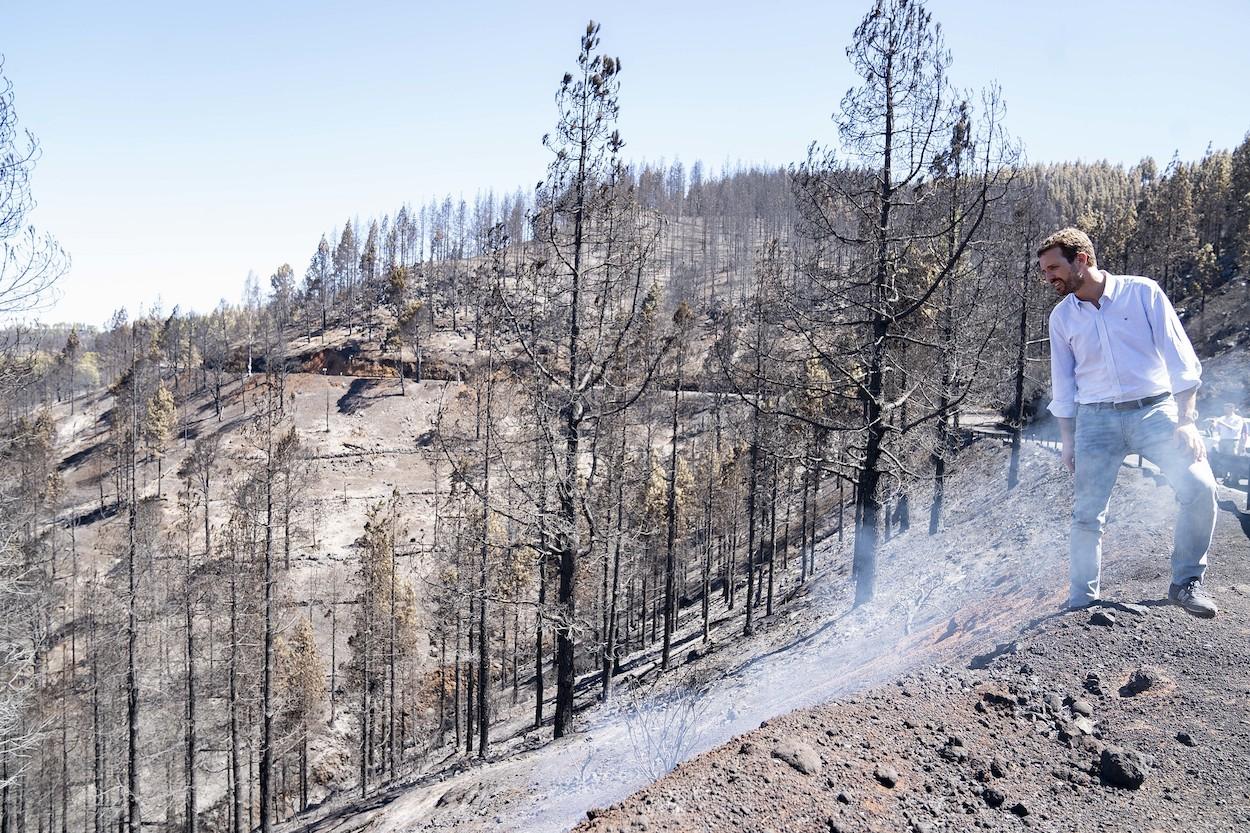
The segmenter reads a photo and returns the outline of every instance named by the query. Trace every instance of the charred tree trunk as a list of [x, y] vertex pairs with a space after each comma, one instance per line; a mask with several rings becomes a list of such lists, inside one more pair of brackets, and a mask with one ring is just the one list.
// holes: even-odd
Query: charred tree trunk
[[678, 422], [684, 351], [677, 351], [675, 381], [671, 414], [670, 453], [666, 500], [667, 529], [665, 567], [664, 625], [661, 668], [669, 669], [672, 640], [678, 614], [675, 583], [676, 566], [675, 562], [678, 521], [677, 515], [678, 509], [676, 490], [677, 468]]
[[271, 833], [273, 804], [273, 720], [274, 714], [273, 691], [274, 613], [273, 596], [273, 500], [274, 460], [273, 437], [275, 404], [271, 377], [267, 386], [266, 419], [265, 525], [263, 557], [263, 646], [261, 692], [262, 726], [259, 783], [261, 833]]
[[1007, 486], [1009, 490], [1018, 485], [1021, 442], [1023, 425], [1023, 407], [1027, 349], [1029, 279], [1032, 263], [1032, 257], [1026, 254], [1023, 265], [1020, 307], [1018, 319], [1018, 338], [1014, 385], [1014, 396], [1010, 416], [1011, 447]]
[[230, 747], [230, 761], [232, 792], [231, 813], [232, 833], [243, 833], [243, 795], [242, 764], [240, 751], [242, 742], [239, 721], [239, 701], [238, 678], [239, 649], [238, 566], [232, 551], [231, 576], [231, 593], [229, 635], [230, 659], [228, 678], [228, 700]]
[[197, 833], [197, 778], [196, 767], [197, 737], [195, 679], [194, 600], [192, 592], [192, 578], [191, 547], [189, 539], [187, 543], [184, 581], [186, 594], [184, 611], [185, 643], [185, 678], [186, 682], [185, 727], [185, 812], [184, 833]]
[[138, 365], [132, 361], [130, 400], [130, 438], [128, 444], [128, 521], [127, 578], [128, 584], [127, 607], [127, 664], [126, 679], [127, 701], [127, 833], [140, 833], [142, 822], [140, 797], [138, 749], [139, 737], [139, 695], [137, 675], [137, 525], [138, 499], [136, 481], [136, 450], [139, 434], [138, 399]]
[[618, 464], [614, 476], [616, 480], [616, 524], [611, 584], [606, 622], [605, 645], [601, 684], [602, 700], [606, 703], [611, 697], [613, 676], [616, 671], [618, 649], [616, 644], [621, 560], [624, 529], [624, 477], [622, 471], [624, 465], [626, 446], [626, 419], [622, 413]]

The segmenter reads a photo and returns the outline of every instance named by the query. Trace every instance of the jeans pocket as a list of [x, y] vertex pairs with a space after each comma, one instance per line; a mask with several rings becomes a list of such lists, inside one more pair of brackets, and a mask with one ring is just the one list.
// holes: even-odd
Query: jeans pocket
[[1118, 444], [1117, 439], [1118, 428], [1114, 412], [1096, 408], [1082, 408], [1077, 412], [1074, 436], [1074, 447], [1078, 457], [1090, 454], [1110, 451]]
[[1170, 398], [1146, 410], [1134, 433], [1135, 445], [1139, 453], [1144, 451], [1149, 456], [1151, 452], [1161, 453], [1175, 445], [1175, 432], [1179, 424], [1178, 409], [1174, 399]]

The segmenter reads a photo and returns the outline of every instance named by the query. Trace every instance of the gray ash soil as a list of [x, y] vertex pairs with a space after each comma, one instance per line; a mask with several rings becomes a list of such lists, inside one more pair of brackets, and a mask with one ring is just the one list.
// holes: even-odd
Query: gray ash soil
[[[1225, 611], [1213, 622], [1200, 622], [1159, 602], [1166, 592], [1174, 501], [1164, 480], [1148, 467], [1123, 466], [1113, 495], [1104, 545], [1104, 591], [1110, 599], [1143, 606], [1109, 610], [1115, 624], [1094, 626], [1085, 614], [1059, 613], [1066, 591], [1066, 545], [1072, 483], [1053, 449], [1031, 442], [1023, 450], [1019, 487], [1004, 489], [1008, 450], [988, 438], [961, 451], [938, 535], [927, 535], [927, 489], [912, 491], [912, 529], [882, 543], [877, 597], [871, 605], [852, 607], [849, 538], [840, 544], [828, 517], [816, 558], [819, 575], [800, 589], [789, 582], [778, 594], [792, 597], [743, 639], [741, 610], [719, 612], [710, 643], [704, 645], [692, 620], [679, 631], [679, 667], [659, 675], [656, 654], [634, 656], [611, 704], [586, 705], [569, 736], [552, 742], [549, 726], [535, 732], [500, 723], [490, 762], [446, 762], [363, 802], [344, 795], [284, 828], [291, 833], [411, 833], [419, 831], [560, 833], [595, 815], [587, 830], [936, 830], [993, 829], [1114, 830], [1183, 829], [1177, 819], [1199, 819], [1189, 830], [1229, 830], [1245, 827], [1247, 738], [1246, 616], [1250, 581], [1242, 507], [1246, 494], [1223, 489], [1209, 582]], [[1143, 780], [1137, 789], [1104, 785], [1100, 742], [1141, 755], [1108, 752], [1107, 779]], [[1152, 685], [1129, 698], [1118, 691], [1137, 672]], [[1097, 675], [1100, 695], [1085, 688], [1090, 673]], [[656, 784], [673, 759], [686, 761]], [[643, 728], [655, 743], [637, 743]]]
[[[1053, 831], [1229, 831], [1250, 829], [1250, 572], [1242, 493], [1221, 489], [1219, 515], [1207, 583], [1222, 608], [1216, 620], [1198, 620], [1166, 602], [1171, 505], [1167, 490], [1145, 472], [1125, 466], [1114, 496], [1103, 583], [1109, 602], [1095, 610], [1063, 612], [1052, 606], [1019, 630], [1016, 638], [931, 666], [852, 697], [784, 715], [680, 766], [661, 780], [609, 808], [591, 810], [577, 831], [919, 831], [1031, 829]], [[1018, 519], [1052, 547], [1063, 546], [1066, 508], [1061, 487], [1033, 518]], [[950, 618], [954, 626], [970, 617], [988, 617], [1024, 594], [1021, 587]], [[982, 552], [1020, 531], [1001, 526], [983, 533]], [[1046, 601], [1061, 599], [1063, 575], [1051, 568], [1035, 578], [1056, 582]], [[975, 525], [952, 524], [946, 539], [975, 538]]]

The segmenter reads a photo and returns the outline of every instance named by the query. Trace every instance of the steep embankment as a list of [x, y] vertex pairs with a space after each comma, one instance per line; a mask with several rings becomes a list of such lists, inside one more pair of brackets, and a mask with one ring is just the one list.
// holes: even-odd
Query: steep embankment
[[[693, 638], [691, 662], [653, 683], [645, 670], [614, 705], [586, 712], [576, 735], [556, 742], [522, 734], [501, 759], [402, 787], [312, 825], [316, 831], [564, 830], [665, 773], [672, 765], [769, 721], [743, 743], [737, 740], [689, 763], [595, 819], [590, 829], [815, 829], [906, 829], [905, 816], [958, 829], [975, 821], [1020, 823], [1009, 808], [1022, 801], [1034, 823], [1055, 804], [1029, 779], [1039, 764], [1049, 772], [1065, 747], [1038, 731], [1056, 726], [1044, 694], [1081, 693], [1085, 673], [1096, 673], [1111, 698], [1132, 664], [1167, 661], [1155, 647], [1164, 636], [1193, 643], [1202, 632], [1241, 642], [1245, 608], [1233, 601], [1234, 563], [1246, 546], [1236, 521], [1222, 513], [1213, 580], [1230, 610], [1212, 627], [1165, 607], [1116, 614], [1117, 625], [1088, 632], [1082, 619], [1057, 613], [1066, 588], [1066, 524], [1071, 484], [1049, 449], [1027, 445], [1020, 487], [1004, 491], [1006, 450], [985, 440], [964, 451], [943, 532], [930, 538], [922, 523], [886, 542], [881, 553], [881, 592], [873, 606], [851, 609], [845, 545], [828, 539], [817, 554], [823, 576], [745, 641], [727, 627], [706, 653]], [[1106, 585], [1112, 598], [1157, 600], [1165, 590], [1171, 494], [1150, 471], [1125, 467], [1117, 490], [1106, 545]], [[991, 816], [976, 778], [996, 753], [1003, 759], [1005, 816]], [[1094, 728], [1110, 740], [1151, 748], [1112, 720], [1116, 709], [1093, 696]], [[1049, 633], [1070, 637], [1082, 647], [1030, 643]], [[772, 757], [774, 750], [801, 763], [820, 772], [807, 775]], [[990, 684], [1003, 690], [1001, 699], [983, 702], [984, 714], [974, 705]], [[894, 790], [873, 778], [878, 767], [898, 772]], [[948, 669], [919, 673], [901, 688], [888, 682], [935, 664]], [[836, 700], [886, 683], [871, 699]], [[969, 751], [941, 752], [955, 734]], [[1166, 666], [1161, 677], [1185, 677], [1186, 668]], [[925, 494], [911, 496], [916, 516], [927, 503]], [[1169, 684], [1161, 681], [1155, 695], [1133, 702], [1150, 705]], [[1105, 789], [1081, 785], [1079, 777], [1063, 789]], [[830, 705], [779, 716], [833, 699]], [[1098, 640], [1122, 645], [1105, 652]], [[1010, 734], [1016, 725], [1028, 744]], [[1023, 699], [1010, 711], [1006, 698]], [[1193, 724], [1190, 735], [1207, 737]]]
[[[859, 696], [786, 715], [681, 767], [655, 784], [606, 810], [593, 810], [580, 831], [866, 831], [1000, 829], [1230, 831], [1250, 827], [1250, 560], [1246, 559], [1250, 517], [1237, 511], [1245, 494], [1223, 489], [1208, 582], [1223, 608], [1215, 621], [1199, 621], [1165, 602], [1171, 510], [1167, 488], [1125, 466], [1113, 498], [1104, 577], [1106, 595], [1117, 603], [1095, 611], [1048, 612], [1024, 626], [1016, 637], [950, 662], [907, 675]], [[1062, 560], [1058, 532], [1068, 503], [1062, 499], [1037, 501], [1020, 520], [1031, 524], [1048, 562]], [[963, 615], [997, 615], [1020, 591], [972, 602]], [[1001, 506], [988, 505], [981, 524], [987, 539], [997, 534]]]

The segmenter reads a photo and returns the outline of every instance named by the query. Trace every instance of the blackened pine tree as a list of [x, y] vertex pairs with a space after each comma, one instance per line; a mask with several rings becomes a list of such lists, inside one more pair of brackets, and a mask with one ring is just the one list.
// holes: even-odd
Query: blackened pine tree
[[335, 283], [335, 294], [342, 299], [348, 332], [352, 333], [355, 316], [356, 277], [358, 273], [357, 253], [359, 246], [350, 217], [344, 226], [333, 256], [333, 275]]
[[679, 522], [678, 517], [680, 505], [683, 501], [679, 501], [679, 481], [678, 431], [683, 367], [685, 363], [693, 313], [683, 300], [678, 306], [673, 316], [673, 331], [676, 348], [673, 365], [673, 397], [671, 415], [669, 462], [666, 479], [666, 514], [667, 528], [665, 566], [664, 629], [661, 668], [668, 669], [670, 664], [673, 634], [676, 629], [679, 610], [676, 585], [676, 552]]
[[375, 219], [370, 225], [359, 260], [359, 281], [365, 313], [366, 338], [372, 339], [375, 308], [378, 294], [377, 289], [377, 274], [379, 262], [379, 231], [378, 224]]
[[596, 444], [590, 441], [607, 411], [631, 405], [652, 377], [659, 356], [633, 357], [634, 365], [646, 368], [633, 394], [608, 406], [600, 397], [601, 382], [629, 347], [631, 334], [641, 320], [648, 265], [658, 240], [659, 224], [654, 214], [640, 208], [619, 155], [624, 143], [616, 130], [620, 61], [599, 52], [599, 25], [591, 21], [582, 35], [576, 70], [565, 74], [556, 93], [557, 125], [543, 140], [554, 156], [537, 191], [533, 223], [534, 271], [546, 285], [535, 294], [503, 293], [504, 319], [540, 380], [541, 395], [536, 398], [540, 421], [550, 427], [540, 435], [544, 455], [555, 474], [556, 505], [551, 517], [537, 524], [542, 545], [557, 571], [557, 601], [549, 613], [555, 620], [557, 689], [554, 731], [556, 738], [567, 732], [573, 713], [575, 631], [577, 627], [576, 584], [579, 561], [593, 551], [605, 531], [590, 508], [594, 478], [582, 478], [582, 467], [593, 462]]
[[1023, 429], [1025, 421], [1025, 388], [1028, 376], [1030, 320], [1036, 321], [1038, 310], [1035, 247], [1041, 231], [1037, 208], [1033, 193], [1036, 186], [1035, 177], [1027, 176], [1021, 178], [1013, 196], [1015, 204], [1012, 214], [1012, 232], [1010, 239], [1016, 253], [1020, 281], [1016, 285], [1016, 353], [1011, 375], [1011, 402], [1008, 413], [1008, 425], [1011, 435], [1011, 449], [1007, 480], [1008, 490], [1019, 484], [1020, 455]]
[[808, 243], [802, 265], [806, 280], [803, 307], [790, 310], [809, 348], [829, 370], [836, 397], [848, 384], [856, 393], [859, 408], [848, 408], [829, 428], [849, 434], [856, 471], [857, 524], [853, 560], [856, 605], [872, 600], [876, 587], [876, 557], [882, 521], [883, 491], [890, 472], [898, 468], [897, 439], [915, 427], [946, 416], [950, 409], [917, 394], [926, 380], [923, 370], [909, 371], [908, 362], [933, 366], [933, 357], [915, 346], [918, 317], [933, 317], [938, 292], [976, 242], [992, 203], [1001, 198], [1015, 173], [1016, 153], [1001, 129], [1002, 105], [995, 90], [983, 95], [979, 112], [968, 111], [968, 142], [973, 149], [962, 164], [959, 189], [952, 211], [942, 211], [930, 203], [936, 197], [952, 199], [950, 189], [933, 187], [928, 180], [940, 155], [948, 153], [964, 96], [954, 94], [946, 74], [950, 61], [940, 26], [918, 0], [877, 0], [856, 30], [847, 54], [862, 83], [847, 92], [835, 117], [845, 159], [814, 146], [807, 161], [793, 171], [802, 229]]
[[[0, 673], [9, 684], [0, 687], [0, 793], [0, 826], [6, 827], [12, 822], [9, 791], [19, 769], [16, 753], [37, 737], [38, 721], [27, 720], [26, 709], [32, 687], [25, 684], [37, 663], [33, 662], [36, 648], [31, 639], [31, 631], [24, 626], [46, 600], [27, 580], [29, 572], [23, 551], [24, 512], [34, 506], [10, 476], [0, 486]], [[29, 180], [39, 149], [33, 135], [19, 128], [12, 87], [0, 64], [0, 321], [38, 306], [68, 263], [65, 253], [51, 236], [38, 232], [29, 222], [29, 213], [34, 206]], [[0, 346], [0, 407], [12, 414], [14, 401], [30, 378], [30, 364], [23, 360], [14, 339], [4, 339]], [[6, 473], [12, 471], [10, 458], [22, 436], [7, 430], [0, 435], [0, 463]]]
[[[315, 310], [320, 322], [321, 339], [324, 344], [328, 318], [328, 306], [331, 289], [330, 284], [333, 266], [330, 245], [324, 233], [305, 273], [305, 280], [303, 290], [306, 303]], [[311, 321], [313, 316], [309, 315], [306, 320]], [[311, 326], [308, 339], [311, 340]]]

